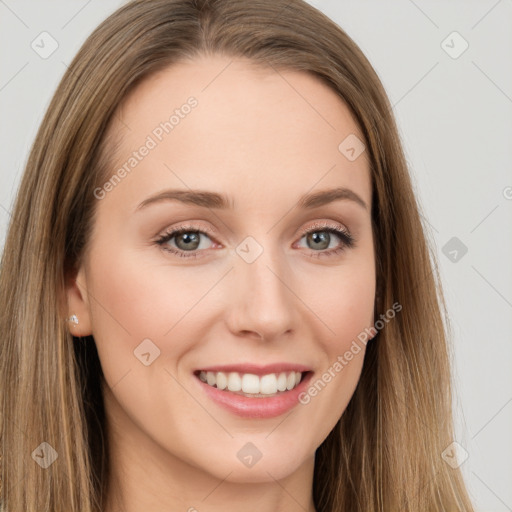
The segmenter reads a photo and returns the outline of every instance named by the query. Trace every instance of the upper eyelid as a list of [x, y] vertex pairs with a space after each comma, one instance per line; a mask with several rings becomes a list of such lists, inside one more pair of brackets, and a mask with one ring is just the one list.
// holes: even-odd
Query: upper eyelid
[[337, 222], [327, 221], [315, 221], [315, 223], [299, 230], [302, 236], [306, 233], [313, 231], [316, 229], [320, 230], [321, 229], [333, 228], [345, 232], [350, 233], [350, 231], [347, 227], [342, 224]]
[[[164, 236], [167, 234], [171, 234], [175, 235], [180, 232], [199, 232], [217, 237], [219, 234], [218, 230], [207, 227], [189, 224], [185, 224], [177, 227], [164, 230], [159, 236]], [[316, 221], [312, 224], [300, 229], [299, 232], [302, 235], [316, 229], [334, 228], [346, 232], [350, 233], [350, 231], [347, 227], [340, 223], [335, 221]]]

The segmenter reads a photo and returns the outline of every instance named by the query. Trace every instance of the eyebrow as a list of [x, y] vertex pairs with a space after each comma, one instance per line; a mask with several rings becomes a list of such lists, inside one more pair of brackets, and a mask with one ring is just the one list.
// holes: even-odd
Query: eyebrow
[[[159, 193], [144, 200], [137, 206], [136, 212], [150, 205], [164, 201], [176, 200], [184, 203], [212, 209], [232, 209], [235, 203], [226, 195], [204, 190], [189, 190], [171, 189]], [[347, 200], [352, 201], [368, 211], [368, 206], [360, 196], [350, 189], [342, 187], [324, 190], [306, 194], [298, 200], [297, 207], [303, 209], [313, 209], [330, 203], [339, 200]]]

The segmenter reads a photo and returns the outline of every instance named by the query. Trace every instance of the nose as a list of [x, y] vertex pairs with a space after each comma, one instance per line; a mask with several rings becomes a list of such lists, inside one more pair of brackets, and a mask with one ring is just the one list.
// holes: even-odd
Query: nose
[[227, 323], [230, 330], [234, 335], [249, 337], [263, 341], [275, 340], [297, 329], [297, 323], [300, 317], [300, 313], [297, 309], [300, 303], [293, 291], [294, 287], [289, 269], [285, 263], [284, 258], [280, 258], [268, 250], [264, 250], [262, 254], [254, 261], [250, 263], [235, 254], [235, 262], [226, 291], [229, 296], [228, 301]]

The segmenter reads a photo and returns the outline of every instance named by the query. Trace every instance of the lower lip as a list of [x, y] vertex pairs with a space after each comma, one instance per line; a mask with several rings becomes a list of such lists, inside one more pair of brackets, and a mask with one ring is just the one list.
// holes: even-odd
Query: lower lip
[[270, 418], [279, 416], [287, 412], [299, 403], [299, 396], [306, 388], [312, 376], [312, 372], [308, 372], [303, 378], [297, 387], [288, 391], [281, 392], [277, 395], [268, 398], [248, 397], [225, 390], [220, 390], [205, 383], [195, 376], [197, 381], [208, 396], [219, 405], [232, 413], [245, 418]]

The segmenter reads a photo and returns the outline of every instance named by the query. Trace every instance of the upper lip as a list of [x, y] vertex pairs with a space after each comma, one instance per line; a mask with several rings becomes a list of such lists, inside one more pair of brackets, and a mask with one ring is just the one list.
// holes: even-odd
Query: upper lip
[[249, 363], [218, 365], [198, 368], [196, 372], [202, 371], [207, 372], [222, 372], [227, 373], [236, 372], [244, 374], [252, 374], [260, 376], [273, 373], [289, 372], [293, 371], [298, 372], [306, 372], [311, 371], [311, 368], [301, 364], [281, 362], [267, 365], [257, 365]]

